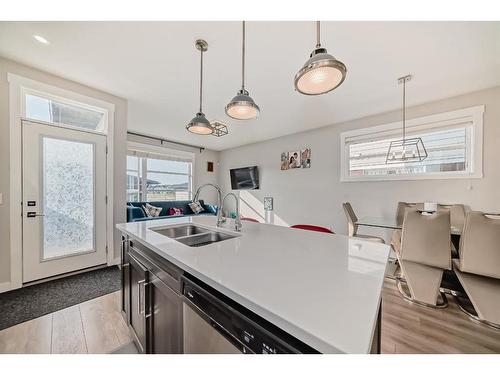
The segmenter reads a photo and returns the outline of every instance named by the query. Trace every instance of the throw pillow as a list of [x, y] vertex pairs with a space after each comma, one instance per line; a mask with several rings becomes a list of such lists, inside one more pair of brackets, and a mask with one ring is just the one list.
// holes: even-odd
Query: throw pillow
[[189, 203], [189, 206], [191, 210], [192, 210], [194, 214], [198, 214], [204, 211], [204, 209], [200, 203], [201, 202], [191, 202], [193, 203]]
[[153, 206], [148, 203], [145, 203], [147, 204], [142, 206], [142, 207], [145, 213], [148, 217], [157, 217], [159, 216], [162, 209], [161, 207], [157, 207]]
[[182, 216], [183, 214], [183, 209], [181, 208], [170, 207], [168, 211], [168, 216]]

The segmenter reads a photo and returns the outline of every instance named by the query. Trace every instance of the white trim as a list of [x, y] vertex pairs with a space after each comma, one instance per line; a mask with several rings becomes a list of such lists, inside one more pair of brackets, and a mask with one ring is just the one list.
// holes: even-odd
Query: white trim
[[[80, 105], [84, 105], [93, 109], [98, 108], [107, 112], [107, 127], [106, 142], [107, 146], [106, 169], [107, 173], [106, 182], [106, 193], [108, 198], [107, 211], [107, 220], [106, 241], [108, 252], [106, 262], [110, 265], [114, 263], [114, 214], [113, 210], [114, 204], [113, 200], [114, 190], [114, 176], [113, 172], [114, 158], [113, 148], [114, 144], [114, 117], [115, 105], [111, 103], [27, 78], [7, 72], [7, 80], [9, 84], [9, 135], [10, 157], [10, 275], [10, 283], [1, 284], [1, 287], [10, 284], [9, 290], [22, 287], [22, 213], [21, 209], [22, 195], [21, 187], [22, 183], [22, 146], [21, 122], [25, 113], [25, 104], [23, 100], [23, 95], [30, 90], [40, 92], [54, 97], [61, 98], [64, 102], [73, 101]], [[79, 129], [74, 127], [70, 128]]]
[[0, 283], [0, 293], [2, 293], [13, 289], [17, 289], [12, 287], [12, 283], [10, 282], [3, 282], [5, 283]]
[[[483, 178], [483, 123], [484, 105], [481, 105], [448, 112], [440, 113], [412, 119], [406, 121], [406, 126], [409, 132], [421, 131], [436, 128], [436, 126], [443, 127], [455, 125], [459, 123], [472, 123], [473, 129], [472, 140], [472, 146], [473, 154], [467, 155], [470, 159], [472, 167], [472, 173], [454, 172], [442, 172], [407, 175], [388, 175], [366, 176], [353, 177], [348, 175], [348, 167], [349, 165], [348, 154], [346, 150], [346, 143], [351, 139], [373, 139], [374, 134], [378, 133], [381, 137], [397, 134], [401, 127], [401, 121], [348, 131], [340, 133], [340, 182], [370, 181], [411, 180], [442, 179], [460, 179]], [[471, 148], [469, 146], [467, 152], [470, 152]]]

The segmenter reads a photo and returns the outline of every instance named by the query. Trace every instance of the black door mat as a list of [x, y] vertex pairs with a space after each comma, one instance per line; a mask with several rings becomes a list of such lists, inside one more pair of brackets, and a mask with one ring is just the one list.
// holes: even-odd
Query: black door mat
[[121, 274], [118, 266], [112, 266], [42, 283], [11, 291], [0, 294], [0, 330], [57, 311], [106, 294], [112, 293], [119, 290], [121, 286]]

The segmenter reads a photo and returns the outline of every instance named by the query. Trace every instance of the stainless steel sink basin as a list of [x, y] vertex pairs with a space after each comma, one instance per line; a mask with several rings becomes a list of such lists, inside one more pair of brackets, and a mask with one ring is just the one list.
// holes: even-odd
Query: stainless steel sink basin
[[218, 232], [209, 231], [205, 233], [179, 238], [175, 239], [179, 242], [191, 247], [199, 247], [222, 241], [236, 237], [236, 236], [224, 233]]
[[173, 239], [185, 245], [192, 247], [198, 247], [225, 240], [237, 237], [236, 235], [215, 231], [192, 224], [181, 225], [163, 228], [151, 228], [151, 230], [165, 236]]
[[175, 239], [181, 237], [189, 236], [197, 234], [209, 232], [209, 230], [192, 224], [185, 224], [187, 225], [182, 225], [171, 227], [166, 228], [150, 229], [167, 237]]

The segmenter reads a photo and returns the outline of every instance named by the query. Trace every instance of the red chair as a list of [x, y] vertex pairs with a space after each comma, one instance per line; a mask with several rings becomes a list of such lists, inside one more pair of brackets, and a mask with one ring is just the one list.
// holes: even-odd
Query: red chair
[[299, 224], [297, 225], [292, 225], [290, 228], [306, 230], [321, 232], [325, 233], [334, 234], [334, 232], [327, 228], [319, 226], [303, 224]]
[[240, 220], [245, 221], [254, 222], [259, 223], [259, 221], [253, 218], [245, 217], [241, 217]]

